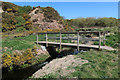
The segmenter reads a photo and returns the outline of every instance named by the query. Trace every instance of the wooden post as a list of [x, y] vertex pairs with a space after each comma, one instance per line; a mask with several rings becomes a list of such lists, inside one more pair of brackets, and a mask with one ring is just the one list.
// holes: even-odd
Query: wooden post
[[62, 48], [61, 42], [62, 44], [62, 36], [60, 31], [60, 53]]
[[104, 31], [104, 35], [103, 44], [105, 47], [105, 43], [106, 35], [105, 36], [106, 33]]
[[68, 44], [69, 42], [69, 33], [68, 35]]
[[38, 43], [38, 34], [36, 35], [37, 39], [37, 45]]
[[79, 32], [77, 32], [77, 49], [79, 52]]
[[46, 47], [48, 47], [47, 39], [48, 39], [47, 35], [47, 31], [46, 34]]
[[55, 36], [54, 42], [56, 42], [56, 33]]
[[99, 49], [100, 51], [101, 41], [101, 32], [99, 32]]

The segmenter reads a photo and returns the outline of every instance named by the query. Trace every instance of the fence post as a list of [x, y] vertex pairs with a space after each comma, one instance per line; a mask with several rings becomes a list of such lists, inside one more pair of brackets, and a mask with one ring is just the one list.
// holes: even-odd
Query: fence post
[[46, 34], [46, 47], [48, 47], [47, 39], [48, 39], [47, 35], [47, 31]]
[[38, 43], [38, 32], [36, 36], [37, 38], [37, 45]]
[[77, 32], [77, 49], [79, 52], [79, 32]]
[[68, 38], [68, 44], [69, 42], [69, 34], [67, 34]]
[[56, 42], [56, 33], [55, 36], [54, 42]]
[[60, 53], [62, 48], [61, 42], [62, 44], [62, 36], [60, 31]]
[[106, 32], [104, 32], [104, 35], [103, 44], [105, 47], [105, 42], [106, 36]]
[[101, 41], [101, 32], [99, 30], [99, 49], [100, 51]]

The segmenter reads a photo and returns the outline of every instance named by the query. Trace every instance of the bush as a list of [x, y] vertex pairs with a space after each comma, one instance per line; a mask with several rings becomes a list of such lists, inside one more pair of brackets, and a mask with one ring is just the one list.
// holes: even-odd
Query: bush
[[[9, 68], [9, 70], [12, 66], [14, 69], [22, 67], [24, 64], [31, 64], [32, 63], [31, 60], [37, 55], [37, 51], [35, 50], [38, 48], [34, 47], [33, 49], [28, 49], [24, 52], [20, 53], [22, 54], [13, 53], [11, 54], [3, 53], [2, 58], [2, 68]], [[35, 54], [36, 54], [36, 55], [32, 55]]]
[[23, 27], [27, 29], [28, 30], [32, 28], [32, 22], [30, 20], [31, 17], [30, 16], [28, 13], [32, 10], [32, 7], [28, 6], [21, 7], [8, 2], [3, 2], [2, 4], [2, 8], [4, 11], [8, 11], [7, 12], [3, 12], [2, 15], [2, 30], [3, 32], [7, 31], [11, 31], [18, 28], [19, 27]]
[[42, 6], [41, 8], [44, 13], [45, 19], [44, 20], [48, 22], [53, 22], [53, 20], [57, 20], [57, 21], [61, 19], [61, 17], [60, 17], [58, 12], [55, 10], [54, 9], [54, 8], [48, 6], [48, 7], [43, 8]]
[[24, 7], [20, 7], [18, 10], [19, 15], [23, 15], [24, 13], [27, 14], [32, 10], [32, 7], [30, 6], [22, 6]]
[[112, 27], [117, 26], [118, 20], [116, 18], [108, 17], [110, 18], [105, 17], [101, 18], [96, 18], [98, 19], [91, 17], [87, 17], [89, 18], [80, 18], [68, 20], [65, 21], [71, 25], [73, 25], [81, 28], [86, 27], [92, 27], [96, 26], [101, 27]]
[[17, 16], [19, 17], [16, 17], [17, 22], [16, 27], [25, 27], [25, 21], [23, 17], [21, 16]]
[[16, 29], [16, 32], [22, 32], [26, 30], [24, 27], [20, 27]]
[[2, 66], [3, 68], [10, 67], [12, 64], [12, 58], [9, 54], [5, 53], [3, 53], [2, 58]]

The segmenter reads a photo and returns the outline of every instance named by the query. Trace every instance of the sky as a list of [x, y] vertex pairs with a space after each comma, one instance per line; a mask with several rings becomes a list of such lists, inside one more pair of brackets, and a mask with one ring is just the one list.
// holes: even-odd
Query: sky
[[120, 0], [1, 0], [1, 1], [14, 2], [119, 2]]
[[87, 17], [97, 17], [95, 18], [102, 17], [113, 17], [118, 18], [118, 2], [11, 2], [13, 3], [20, 6], [26, 6], [28, 5], [33, 7], [34, 6], [38, 6], [45, 7], [50, 6], [54, 8], [56, 10], [57, 10], [60, 15], [60, 16], [64, 16], [66, 20], [67, 19], [73, 19], [82, 17], [86, 18]]

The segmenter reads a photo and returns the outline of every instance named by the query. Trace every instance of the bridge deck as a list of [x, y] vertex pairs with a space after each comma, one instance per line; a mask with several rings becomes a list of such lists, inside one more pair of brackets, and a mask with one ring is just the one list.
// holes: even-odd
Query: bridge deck
[[[79, 47], [90, 48], [99, 49], [98, 45], [91, 45], [83, 44], [79, 44]], [[77, 44], [71, 43], [61, 43], [62, 46], [77, 47]], [[101, 49], [110, 50], [116, 50], [111, 47], [105, 46], [100, 46]], [[48, 45], [60, 45], [60, 43], [56, 42], [47, 42]], [[39, 41], [37, 42], [36, 40], [36, 43], [41, 44], [46, 44], [46, 41]]]

